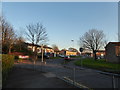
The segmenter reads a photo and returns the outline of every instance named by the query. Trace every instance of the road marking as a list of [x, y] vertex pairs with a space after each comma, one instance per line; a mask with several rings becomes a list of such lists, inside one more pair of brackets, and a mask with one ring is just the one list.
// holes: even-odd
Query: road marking
[[[80, 88], [83, 88], [90, 89], [90, 88], [82, 84], [75, 82], [74, 81], [74, 85]], [[70, 83], [73, 84], [73, 80], [67, 77], [63, 77], [64, 80], [68, 80], [66, 81]]]

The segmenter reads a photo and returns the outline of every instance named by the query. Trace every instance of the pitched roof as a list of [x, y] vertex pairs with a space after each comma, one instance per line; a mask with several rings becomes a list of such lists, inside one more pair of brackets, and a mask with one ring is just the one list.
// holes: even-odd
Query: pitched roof
[[120, 46], [120, 42], [109, 42], [105, 47], [105, 48], [110, 44], [114, 44], [116, 46]]
[[111, 44], [120, 45], [120, 42], [110, 42], [107, 44]]
[[[39, 45], [28, 43], [24, 43], [31, 46], [36, 46], [41, 48], [41, 46]], [[43, 48], [45, 48], [52, 49], [52, 48], [44, 45]]]

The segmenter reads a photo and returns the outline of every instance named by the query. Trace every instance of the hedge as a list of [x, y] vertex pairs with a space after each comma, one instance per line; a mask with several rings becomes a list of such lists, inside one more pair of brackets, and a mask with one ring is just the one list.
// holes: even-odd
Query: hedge
[[[12, 55], [2, 54], [2, 77], [3, 83], [4, 83], [7, 77], [9, 72], [12, 68], [14, 64], [14, 56]], [[0, 56], [1, 56], [1, 55], [0, 54]]]

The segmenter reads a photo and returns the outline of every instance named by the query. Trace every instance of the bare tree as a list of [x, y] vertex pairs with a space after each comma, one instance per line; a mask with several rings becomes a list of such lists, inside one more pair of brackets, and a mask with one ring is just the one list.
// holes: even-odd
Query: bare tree
[[55, 44], [53, 44], [52, 47], [55, 53], [55, 55], [58, 55], [59, 53], [59, 49], [57, 45]]
[[100, 31], [95, 29], [92, 29], [87, 32], [81, 37], [80, 37], [79, 41], [82, 47], [85, 48], [92, 50], [94, 55], [95, 61], [97, 59], [96, 54], [96, 50], [98, 50], [102, 47], [104, 46], [105, 42], [104, 38], [105, 36], [105, 35], [101, 29]]
[[0, 16], [1, 25], [0, 23], [1, 30], [0, 33], [2, 37], [2, 41], [1, 39], [2, 43], [1, 41], [2, 45], [2, 49], [5, 50], [5, 53], [11, 53], [11, 48], [12, 48], [14, 43], [16, 39], [16, 35], [15, 34], [12, 26], [6, 21], [4, 17]]
[[54, 44], [53, 43], [52, 47], [55, 52], [58, 52], [59, 50], [58, 46]]
[[[27, 27], [27, 31], [26, 34], [27, 38], [33, 45], [37, 45], [41, 43], [39, 42], [47, 41], [48, 39], [46, 30], [41, 23], [37, 23], [35, 24], [30, 24], [25, 27]], [[37, 46], [33, 46], [35, 47], [34, 54], [34, 58], [35, 56], [34, 60], [37, 60]]]

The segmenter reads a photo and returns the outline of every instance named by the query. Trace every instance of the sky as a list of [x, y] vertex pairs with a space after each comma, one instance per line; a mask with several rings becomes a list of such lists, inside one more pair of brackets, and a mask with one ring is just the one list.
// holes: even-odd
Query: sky
[[[106, 39], [109, 41], [117, 41], [118, 25], [118, 3], [116, 2], [3, 2], [2, 5], [2, 10], [3, 14], [9, 23], [15, 28], [15, 32], [18, 33], [20, 33], [24, 38], [24, 32], [26, 29], [26, 25], [33, 23], [41, 22], [46, 29], [46, 30], [48, 34], [49, 41], [48, 42], [49, 45], [47, 46], [51, 46], [52, 44], [56, 44], [59, 48], [60, 49], [66, 48], [67, 49], [71, 47], [73, 47], [77, 49], [79, 49], [80, 46], [78, 44], [79, 37], [80, 37], [86, 32], [91, 29], [103, 30], [106, 36]], [[74, 40], [74, 42], [73, 42], [70, 40]]]

